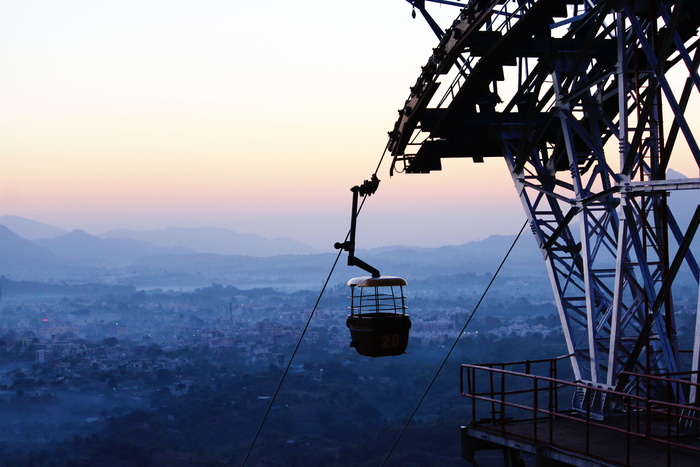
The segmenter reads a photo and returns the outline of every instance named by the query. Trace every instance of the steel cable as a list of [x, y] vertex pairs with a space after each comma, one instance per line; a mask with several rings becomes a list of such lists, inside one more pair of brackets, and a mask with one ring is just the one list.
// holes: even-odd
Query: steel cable
[[320, 301], [342, 253], [341, 249], [337, 255], [315, 304], [310, 314], [287, 364], [268, 406], [255, 435], [251, 443], [244, 459], [241, 465], [245, 466], [248, 459], [255, 445], [278, 394], [288, 372], [309, 326]]
[[494, 274], [481, 296], [463, 327], [455, 339], [453, 343], [416, 406], [403, 427], [380, 466], [384, 466], [393, 452], [422, 403], [454, 350], [459, 340], [466, 330], [476, 312], [512, 251], [529, 221], [526, 221], [523, 225]]
[[[325, 291], [339, 260], [344, 250], [340, 249], [335, 259], [312, 310], [302, 331], [276, 388], [261, 421], [261, 422], [251, 443], [241, 465], [242, 467], [245, 466], [259, 437], [263, 427], [278, 395], [282, 385], [301, 344], [304, 336], [307, 331], [312, 319]], [[388, 148], [388, 144], [384, 150], [374, 173], [375, 176], [378, 172]], [[364, 195], [357, 211], [357, 216], [361, 211], [368, 195]], [[344, 240], [347, 241], [351, 235], [349, 231]]]

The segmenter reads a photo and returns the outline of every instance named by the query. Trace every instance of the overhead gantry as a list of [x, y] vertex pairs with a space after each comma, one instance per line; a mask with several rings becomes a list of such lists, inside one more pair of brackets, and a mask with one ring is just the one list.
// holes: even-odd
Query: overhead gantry
[[[672, 285], [682, 264], [687, 264], [697, 283], [700, 269], [690, 246], [700, 221], [698, 209], [689, 225], [679, 225], [666, 200], [676, 190], [700, 190], [700, 178], [666, 180], [667, 169], [674, 160], [686, 156], [700, 169], [700, 152], [690, 120], [693, 99], [700, 93], [698, 38], [700, 2], [649, 0], [487, 0], [470, 2], [444, 32], [430, 19], [439, 41], [422, 70], [390, 134], [389, 149], [393, 157], [391, 173], [426, 173], [441, 169], [443, 158], [465, 157], [481, 163], [486, 158], [503, 158], [546, 264], [576, 380], [623, 391], [630, 390], [626, 371], [657, 374], [677, 372], [680, 368], [676, 335]], [[699, 370], [700, 341], [696, 332], [691, 369]], [[423, 1], [408, 1], [428, 17]]]

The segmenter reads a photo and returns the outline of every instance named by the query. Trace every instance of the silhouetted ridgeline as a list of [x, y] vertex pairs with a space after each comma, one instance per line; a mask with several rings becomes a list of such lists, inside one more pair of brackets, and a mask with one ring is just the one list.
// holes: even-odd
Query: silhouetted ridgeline
[[[159, 246], [143, 240], [128, 238], [97, 237], [82, 231], [75, 231], [55, 237], [29, 241], [0, 224], [0, 274], [16, 280], [77, 283], [90, 282], [129, 285], [146, 288], [183, 288], [206, 287], [213, 283], [220, 283], [243, 287], [276, 287], [288, 289], [319, 288], [338, 252], [330, 248], [328, 253], [263, 256], [208, 253], [196, 252], [186, 240], [188, 235], [185, 229], [177, 229], [177, 234]], [[513, 236], [493, 236], [484, 240], [463, 245], [434, 248], [390, 247], [358, 251], [358, 255], [387, 275], [401, 275], [413, 282], [432, 278], [435, 283], [442, 282], [436, 278], [472, 274], [493, 274], [513, 240]], [[510, 274], [531, 276], [535, 271], [544, 272], [541, 258], [531, 239], [524, 236], [517, 245], [508, 265]], [[334, 282], [343, 282], [350, 277], [365, 274], [361, 270], [344, 266], [345, 258], [341, 258]], [[154, 238], [156, 234], [152, 232], [144, 237]], [[181, 238], [181, 243], [174, 242], [175, 237]], [[225, 235], [219, 231], [220, 241]]]
[[[74, 231], [54, 237], [31, 241], [1, 225], [4, 218], [0, 217], [0, 274], [16, 280], [77, 283], [92, 282], [135, 286], [140, 288], [189, 289], [220, 283], [244, 288], [273, 287], [287, 290], [316, 289], [321, 286], [337, 254], [330, 245], [326, 253], [297, 253], [306, 249], [293, 245], [288, 248], [298, 254], [262, 255], [264, 248], [253, 248], [247, 240], [279, 246], [280, 242], [218, 229], [166, 229], [162, 231], [141, 232], [140, 239], [122, 237], [94, 236], [82, 231]], [[440, 293], [459, 288], [468, 274], [489, 276], [494, 273], [513, 241], [515, 236], [494, 235], [482, 240], [461, 245], [432, 248], [397, 246], [357, 251], [358, 256], [385, 274], [407, 277], [412, 288], [420, 284], [427, 292]], [[516, 245], [502, 273], [516, 280], [531, 278], [546, 280], [546, 271], [542, 256], [531, 235], [526, 230]], [[344, 283], [348, 278], [366, 274], [361, 269], [345, 267], [345, 257], [341, 257], [331, 284]], [[201, 252], [207, 232], [213, 236], [208, 248], [218, 251], [225, 247], [230, 251], [241, 249], [249, 253], [244, 255]], [[159, 246], [142, 239], [158, 240]], [[244, 243], [237, 245], [236, 238]]]

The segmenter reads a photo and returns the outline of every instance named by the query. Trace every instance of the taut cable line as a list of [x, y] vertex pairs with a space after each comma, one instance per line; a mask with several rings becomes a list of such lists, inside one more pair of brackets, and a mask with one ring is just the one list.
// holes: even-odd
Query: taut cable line
[[[241, 467], [245, 466], [260, 435], [270, 412], [274, 404], [282, 386], [311, 322], [339, 260], [344, 250], [340, 249], [335, 259], [325, 280], [322, 288], [303, 329], [275, 390], [252, 441], [242, 462]], [[388, 144], [384, 150], [372, 177], [376, 177], [388, 148]], [[356, 215], [360, 214], [368, 195], [364, 195], [361, 202], [358, 206]], [[350, 230], [344, 239], [346, 243], [352, 234]]]
[[455, 348], [459, 340], [466, 330], [472, 319], [501, 270], [528, 223], [526, 220], [504, 257], [473, 310], [466, 322], [454, 341], [424, 392], [396, 439], [383, 461], [381, 466], [385, 465], [421, 405]]

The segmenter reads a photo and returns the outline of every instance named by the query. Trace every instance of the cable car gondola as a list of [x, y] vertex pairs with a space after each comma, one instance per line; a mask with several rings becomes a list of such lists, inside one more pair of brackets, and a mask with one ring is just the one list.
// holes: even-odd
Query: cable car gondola
[[[404, 278], [392, 276], [369, 277], [365, 276], [350, 279], [347, 284], [351, 289], [351, 299], [350, 314], [345, 322], [350, 331], [351, 339], [350, 346], [355, 348], [360, 355], [374, 357], [402, 355], [406, 351], [411, 324], [409, 316], [405, 313], [406, 307], [403, 286], [408, 284]], [[395, 294], [396, 286], [399, 290], [399, 294]]]
[[375, 174], [370, 181], [365, 180], [364, 185], [352, 187], [353, 196], [351, 226], [348, 240], [342, 243], [336, 243], [334, 248], [349, 251], [348, 265], [359, 267], [373, 275], [349, 279], [347, 284], [351, 289], [351, 298], [350, 313], [345, 323], [350, 330], [351, 340], [350, 344], [360, 355], [372, 357], [397, 356], [406, 352], [411, 324], [409, 316], [406, 312], [405, 298], [403, 294], [403, 286], [407, 285], [405, 278], [394, 276], [381, 276], [378, 270], [354, 256], [356, 219], [358, 212], [358, 195], [369, 196], [375, 192], [379, 182]]

